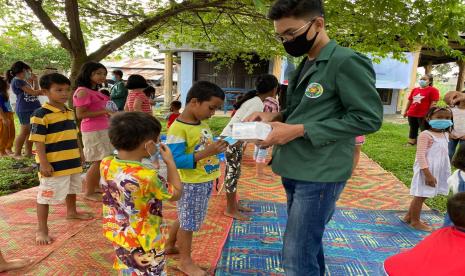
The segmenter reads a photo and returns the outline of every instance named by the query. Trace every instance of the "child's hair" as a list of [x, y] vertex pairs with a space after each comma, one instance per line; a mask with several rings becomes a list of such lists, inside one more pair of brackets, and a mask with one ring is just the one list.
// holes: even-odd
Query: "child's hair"
[[117, 69], [117, 70], [112, 71], [113, 74], [116, 75], [118, 75], [121, 79], [123, 76], [123, 72], [122, 71]]
[[100, 89], [99, 92], [109, 97], [110, 97], [110, 91], [109, 93], [108, 89]]
[[138, 112], [124, 112], [113, 116], [110, 122], [109, 135], [110, 140], [115, 149], [119, 150], [132, 151], [139, 147], [145, 140], [150, 139], [157, 140], [160, 134], [161, 126], [160, 122], [153, 116], [146, 113]]
[[25, 70], [31, 70], [31, 67], [25, 63], [21, 61], [16, 61], [7, 72], [6, 74], [7, 82], [10, 83], [11, 83], [12, 79], [18, 74], [24, 71]]
[[458, 227], [465, 228], [465, 192], [461, 192], [454, 195], [447, 201], [447, 211], [449, 215], [451, 220], [454, 224], [454, 225]]
[[174, 100], [176, 101], [172, 101], [170, 105], [170, 109], [171, 111], [180, 110], [182, 107], [182, 103], [180, 101]]
[[107, 72], [108, 72], [106, 68], [103, 64], [96, 62], [91, 61], [86, 63], [81, 67], [80, 72], [77, 78], [76, 83], [77, 87], [85, 87], [92, 90], [101, 87], [93, 87], [92, 84], [91, 77], [93, 72], [97, 71], [99, 69], [103, 69]]
[[208, 101], [213, 97], [217, 97], [223, 100], [225, 99], [225, 94], [223, 90], [217, 85], [213, 83], [206, 81], [198, 81], [192, 86], [188, 92], [186, 100], [186, 103], [190, 103], [192, 99], [196, 98], [200, 103], [207, 101]]
[[40, 82], [40, 87], [43, 89], [49, 90], [51, 88], [52, 84], [64, 84], [71, 85], [71, 83], [69, 79], [65, 76], [61, 74], [57, 73], [50, 73], [52, 74], [47, 74], [42, 76], [40, 79], [39, 84]]
[[[442, 111], [446, 111], [450, 112], [452, 123], [453, 121], [453, 115], [452, 110], [448, 107], [440, 107], [434, 106], [436, 107], [431, 107], [425, 118], [426, 118], [425, 126], [425, 130], [429, 130], [432, 129], [432, 128], [428, 122], [435, 113]], [[444, 131], [446, 131], [450, 132], [453, 128], [453, 126], [450, 127]]]
[[239, 100], [234, 104], [234, 108], [237, 110], [238, 109], [242, 106], [242, 104], [258, 95], [265, 94], [271, 91], [279, 86], [279, 82], [275, 76], [270, 74], [263, 74], [258, 77], [256, 81], [256, 86], [255, 90], [253, 90], [247, 93]]
[[434, 82], [434, 76], [431, 74], [427, 74], [424, 76], [428, 77], [430, 83], [429, 84], [430, 87], [432, 87]]
[[134, 89], [144, 89], [148, 87], [147, 81], [146, 80], [143, 76], [136, 74], [132, 75], [130, 75], [128, 79], [126, 84], [126, 88], [131, 90]]
[[2, 97], [4, 101], [8, 101], [9, 97], [8, 92], [8, 84], [6, 79], [1, 76], [0, 77], [0, 97]]
[[452, 161], [452, 165], [456, 168], [460, 170], [465, 171], [465, 147], [459, 147], [459, 148], [455, 154]]
[[151, 98], [155, 93], [155, 88], [152, 86], [147, 86], [143, 91], [145, 95], [149, 98]]

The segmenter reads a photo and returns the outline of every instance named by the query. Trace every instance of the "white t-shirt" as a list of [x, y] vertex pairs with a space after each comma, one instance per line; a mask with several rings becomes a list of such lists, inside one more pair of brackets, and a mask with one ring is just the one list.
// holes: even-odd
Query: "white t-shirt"
[[455, 108], [452, 108], [454, 124], [454, 128], [452, 132], [452, 135], [458, 138], [465, 136], [465, 109], [461, 109], [457, 107], [453, 107]]
[[264, 105], [262, 100], [257, 96], [255, 96], [242, 104], [230, 121], [228, 125], [226, 126], [221, 134], [221, 136], [231, 136], [232, 134], [232, 124], [240, 122], [244, 120], [244, 119], [250, 115], [255, 112], [263, 112], [264, 108]]

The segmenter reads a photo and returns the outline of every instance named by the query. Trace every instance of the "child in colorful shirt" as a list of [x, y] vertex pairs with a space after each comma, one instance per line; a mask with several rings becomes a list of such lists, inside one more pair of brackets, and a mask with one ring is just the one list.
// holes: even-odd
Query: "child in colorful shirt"
[[180, 114], [180, 110], [182, 107], [182, 103], [179, 101], [172, 101], [170, 105], [170, 112], [167, 117], [167, 128], [169, 128], [179, 116]]
[[[102, 177], [101, 182], [103, 193], [103, 228], [104, 236], [113, 243], [116, 254], [114, 268], [124, 275], [166, 275], [165, 244], [165, 236], [159, 227], [162, 223], [162, 200], [175, 201], [179, 199], [183, 188], [170, 151], [168, 147], [162, 144], [158, 144], [161, 127], [160, 122], [152, 116], [146, 113], [136, 112], [119, 113], [111, 120], [109, 134], [112, 145], [117, 149], [119, 155], [108, 157], [102, 160], [100, 168]], [[152, 160], [158, 157], [160, 153], [168, 169], [168, 182], [173, 190], [171, 194], [168, 190], [167, 182], [160, 178], [153, 166], [141, 163], [143, 159], [148, 157]]]
[[195, 264], [191, 257], [192, 236], [194, 231], [199, 231], [205, 217], [214, 180], [220, 176], [220, 166], [217, 154], [226, 150], [227, 143], [221, 140], [213, 143], [213, 136], [207, 124], [203, 121], [213, 116], [216, 110], [223, 105], [225, 96], [223, 90], [216, 85], [206, 81], [201, 81], [194, 84], [188, 92], [185, 109], [168, 130], [167, 143], [171, 149], [184, 186], [184, 192], [177, 206], [178, 219], [174, 223], [170, 231], [170, 237], [167, 243], [167, 253], [176, 253], [175, 242], [179, 239], [179, 250], [180, 256], [179, 269], [187, 275], [204, 275], [205, 271]]

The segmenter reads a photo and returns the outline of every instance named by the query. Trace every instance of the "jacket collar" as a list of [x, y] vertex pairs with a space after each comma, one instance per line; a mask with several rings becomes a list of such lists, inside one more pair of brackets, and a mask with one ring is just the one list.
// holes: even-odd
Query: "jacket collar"
[[[311, 75], [318, 70], [318, 63], [322, 61], [326, 61], [329, 60], [333, 53], [337, 45], [337, 44], [334, 40], [330, 40], [322, 49], [320, 53], [316, 59], [314, 64], [311, 67], [303, 76], [300, 80], [296, 87], [296, 88], [300, 86], [303, 82], [306, 79]], [[306, 58], [300, 64], [298, 72], [300, 72], [305, 64]], [[300, 73], [297, 74], [297, 78], [298, 80], [298, 75], [300, 75]]]

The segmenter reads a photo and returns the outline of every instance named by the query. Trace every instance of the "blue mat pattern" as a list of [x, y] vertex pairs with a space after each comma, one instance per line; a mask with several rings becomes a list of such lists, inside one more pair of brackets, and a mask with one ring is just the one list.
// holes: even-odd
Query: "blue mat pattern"
[[[397, 211], [378, 211], [343, 208], [337, 208], [332, 221], [328, 224], [324, 239], [327, 275], [383, 275], [382, 265], [384, 260], [388, 257], [417, 244], [427, 233], [413, 230], [399, 219], [404, 213]], [[282, 237], [284, 233], [287, 216], [285, 204], [256, 201], [244, 201], [243, 203], [254, 210], [252, 220], [248, 222], [234, 221], [216, 271], [216, 275], [284, 275], [281, 260]], [[443, 218], [435, 212], [429, 211], [422, 214], [422, 219], [431, 223], [437, 228], [442, 225]]]

